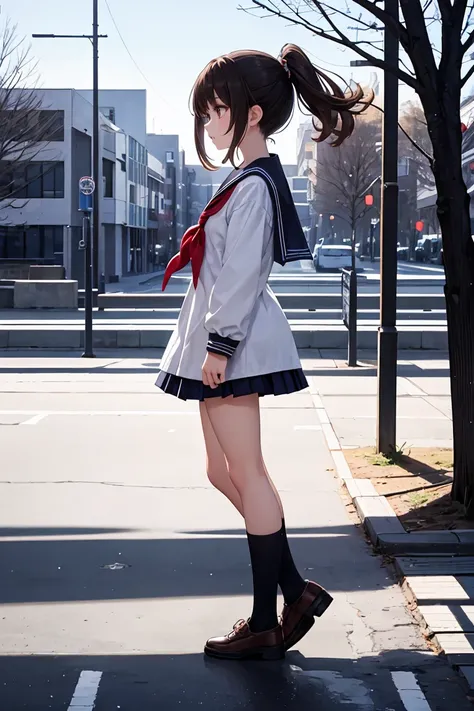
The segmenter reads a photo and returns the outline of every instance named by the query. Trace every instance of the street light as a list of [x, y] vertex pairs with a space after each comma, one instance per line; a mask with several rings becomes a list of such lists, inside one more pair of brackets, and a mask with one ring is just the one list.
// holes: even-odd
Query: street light
[[[99, 291], [99, 254], [100, 206], [101, 188], [99, 180], [99, 101], [98, 78], [98, 54], [99, 38], [106, 38], [107, 35], [98, 35], [98, 0], [93, 0], [93, 30], [92, 35], [67, 35], [45, 34], [33, 34], [32, 38], [47, 39], [87, 39], [91, 41], [93, 50], [93, 150], [92, 175], [96, 188], [93, 194], [93, 226], [92, 245], [90, 241], [90, 230], [86, 228], [85, 236], [86, 242], [86, 262], [84, 292], [85, 320], [85, 348], [83, 357], [94, 357], [93, 350], [93, 301], [92, 297], [94, 284]], [[86, 223], [85, 217], [82, 223]]]
[[[397, 357], [398, 335], [396, 326], [397, 274], [398, 200], [398, 108], [399, 86], [397, 74], [399, 59], [399, 40], [386, 23], [384, 31], [384, 62], [392, 71], [385, 70], [382, 157], [382, 186], [380, 273], [380, 325], [378, 333], [378, 361], [377, 432], [377, 451], [387, 453], [393, 451], [396, 447], [397, 373]], [[385, 0], [385, 12], [392, 17], [394, 23], [398, 22], [399, 6], [398, 0]], [[359, 60], [350, 66], [370, 66], [371, 62]]]
[[92, 0], [93, 10], [93, 30], [92, 35], [68, 35], [46, 34], [33, 34], [32, 37], [39, 39], [87, 39], [91, 41], [93, 50], [93, 153], [92, 176], [96, 184], [97, 188], [94, 193], [93, 202], [93, 271], [94, 285], [98, 290], [99, 286], [99, 260], [100, 200], [101, 192], [99, 182], [99, 101], [98, 74], [98, 59], [99, 39], [103, 38], [107, 38], [107, 35], [98, 35], [98, 0]]

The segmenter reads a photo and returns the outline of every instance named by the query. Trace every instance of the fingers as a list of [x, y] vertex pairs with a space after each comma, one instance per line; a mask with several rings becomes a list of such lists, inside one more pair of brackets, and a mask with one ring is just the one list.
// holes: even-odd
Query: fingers
[[221, 384], [225, 381], [224, 373], [220, 372], [216, 370], [208, 370], [203, 368], [202, 372], [203, 380], [203, 384], [209, 386], [213, 389], [217, 388]]

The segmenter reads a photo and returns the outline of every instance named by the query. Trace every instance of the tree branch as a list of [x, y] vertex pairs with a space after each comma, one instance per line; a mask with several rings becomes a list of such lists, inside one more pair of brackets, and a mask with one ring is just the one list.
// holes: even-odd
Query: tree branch
[[389, 28], [392, 32], [400, 41], [404, 47], [408, 42], [408, 34], [406, 29], [401, 22], [392, 17], [389, 13], [379, 7], [373, 2], [369, 0], [353, 0], [354, 4], [358, 5], [369, 12], [383, 23], [385, 27]]
[[[398, 68], [394, 68], [388, 65], [382, 60], [375, 57], [353, 42], [342, 33], [342, 37], [333, 35], [328, 32], [305, 20], [295, 12], [296, 17], [290, 16], [280, 10], [270, 7], [267, 3], [261, 0], [252, 0], [253, 4], [270, 13], [271, 15], [280, 17], [295, 25], [299, 25], [310, 31], [315, 35], [344, 47], [351, 49], [358, 55], [368, 61], [372, 65], [381, 69], [389, 71], [394, 74], [406, 84], [411, 87], [416, 91], [419, 91], [420, 86], [416, 79], [406, 72]], [[319, 0], [311, 0], [315, 3]]]
[[474, 74], [474, 64], [473, 64], [464, 77], [461, 82], [461, 87], [463, 87], [467, 84], [469, 80]]

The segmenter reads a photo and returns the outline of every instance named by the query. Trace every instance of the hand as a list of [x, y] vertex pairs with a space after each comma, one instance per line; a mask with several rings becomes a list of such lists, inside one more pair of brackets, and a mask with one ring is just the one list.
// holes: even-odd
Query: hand
[[213, 390], [225, 381], [225, 372], [228, 360], [226, 356], [216, 354], [208, 352], [202, 368], [202, 377], [204, 385], [209, 385]]

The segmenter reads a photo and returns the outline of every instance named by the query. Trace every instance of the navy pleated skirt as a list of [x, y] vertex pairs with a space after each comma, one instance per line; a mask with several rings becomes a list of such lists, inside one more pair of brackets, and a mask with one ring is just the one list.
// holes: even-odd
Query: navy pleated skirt
[[202, 381], [184, 378], [162, 371], [157, 378], [156, 385], [165, 392], [173, 395], [183, 400], [195, 400], [202, 401], [209, 398], [219, 397], [223, 398], [231, 396], [237, 397], [255, 394], [260, 396], [271, 395], [282, 395], [300, 391], [308, 387], [308, 383], [302, 369], [287, 370], [274, 373], [242, 378], [226, 381], [214, 389], [204, 385]]

